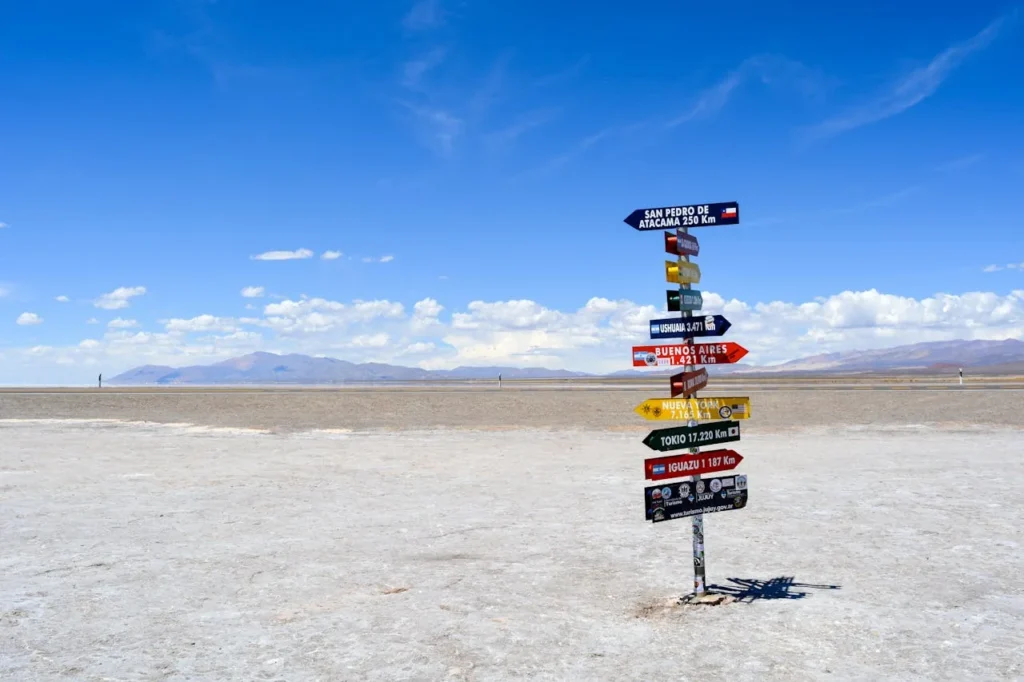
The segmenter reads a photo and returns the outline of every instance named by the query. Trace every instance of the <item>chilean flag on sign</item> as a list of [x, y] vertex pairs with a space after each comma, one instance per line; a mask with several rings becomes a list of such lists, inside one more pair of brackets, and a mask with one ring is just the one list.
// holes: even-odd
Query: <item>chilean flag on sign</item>
[[730, 207], [723, 209], [722, 213], [722, 217], [725, 218], [736, 217], [737, 213], [737, 207]]

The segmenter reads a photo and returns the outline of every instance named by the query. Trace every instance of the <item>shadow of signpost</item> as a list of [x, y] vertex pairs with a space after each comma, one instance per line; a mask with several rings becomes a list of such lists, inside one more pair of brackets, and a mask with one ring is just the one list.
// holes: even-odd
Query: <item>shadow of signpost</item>
[[734, 597], [737, 601], [749, 603], [758, 600], [789, 599], [801, 599], [809, 595], [808, 589], [831, 590], [837, 590], [841, 587], [837, 585], [824, 585], [797, 583], [794, 577], [778, 577], [767, 580], [729, 578], [727, 585], [711, 585], [709, 591]]

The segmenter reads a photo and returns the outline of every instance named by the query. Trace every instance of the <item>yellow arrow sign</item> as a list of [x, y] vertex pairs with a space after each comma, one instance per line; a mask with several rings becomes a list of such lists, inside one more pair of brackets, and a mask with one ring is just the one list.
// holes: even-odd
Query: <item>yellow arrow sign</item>
[[701, 274], [699, 268], [696, 264], [681, 260], [677, 262], [671, 261], [665, 261], [666, 279], [667, 282], [679, 284], [690, 284], [699, 283]]
[[705, 397], [701, 398], [679, 399], [661, 398], [649, 399], [637, 406], [634, 411], [648, 420], [687, 420], [748, 419], [751, 413], [749, 397]]

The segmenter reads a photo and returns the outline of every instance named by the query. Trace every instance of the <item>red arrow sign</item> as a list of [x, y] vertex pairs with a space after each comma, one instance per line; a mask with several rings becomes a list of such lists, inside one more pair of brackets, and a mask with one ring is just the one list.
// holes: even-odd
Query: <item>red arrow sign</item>
[[733, 470], [742, 462], [743, 457], [735, 451], [726, 449], [703, 452], [696, 455], [680, 455], [647, 459], [644, 464], [645, 470], [645, 476], [647, 480], [660, 480], [670, 478], [701, 475], [709, 473]]
[[697, 239], [693, 236], [679, 230], [675, 235], [670, 232], [664, 232], [665, 244], [665, 249], [667, 253], [675, 255], [690, 256], [696, 256], [699, 252], [699, 245]]
[[681, 394], [687, 398], [691, 396], [698, 391], [706, 387], [708, 380], [708, 374], [706, 369], [702, 368], [696, 371], [678, 373], [670, 378], [670, 385], [671, 397], [675, 397]]
[[748, 353], [746, 349], [732, 341], [723, 343], [663, 345], [651, 346], [636, 346], [632, 347], [633, 355], [633, 367], [694, 365], [723, 364], [736, 363]]

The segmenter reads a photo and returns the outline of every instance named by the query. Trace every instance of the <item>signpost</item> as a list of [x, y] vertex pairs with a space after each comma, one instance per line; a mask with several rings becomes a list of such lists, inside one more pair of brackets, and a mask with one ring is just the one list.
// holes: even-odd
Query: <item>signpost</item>
[[675, 255], [688, 256], [695, 256], [699, 254], [699, 244], [696, 238], [681, 230], [677, 230], [676, 235], [669, 232], [665, 232], [665, 249], [667, 253]]
[[699, 283], [701, 274], [699, 267], [695, 264], [684, 261], [675, 262], [673, 261], [665, 261], [666, 281], [673, 283], [682, 284]]
[[624, 219], [625, 223], [638, 230], [642, 231], [704, 226], [731, 225], [739, 223], [739, 207], [737, 202], [717, 203], [642, 209], [637, 209]]
[[745, 419], [750, 417], [750, 403], [748, 397], [704, 397], [706, 398], [672, 399], [648, 399], [636, 407], [633, 411], [649, 420], [676, 421], [731, 419]]
[[[679, 262], [665, 261], [666, 280], [680, 285], [679, 290], [666, 292], [667, 310], [681, 313], [681, 317], [650, 321], [650, 339], [685, 338], [685, 344], [633, 346], [634, 367], [682, 366], [683, 371], [670, 378], [670, 399], [648, 399], [634, 409], [644, 419], [686, 421], [688, 425], [653, 431], [642, 441], [651, 449], [662, 451], [686, 449], [684, 453], [645, 460], [645, 473], [648, 480], [688, 477], [687, 481], [645, 488], [646, 519], [654, 522], [691, 516], [695, 598], [703, 597], [706, 589], [703, 514], [745, 507], [748, 497], [745, 475], [700, 479], [703, 474], [733, 470], [744, 458], [732, 450], [700, 451], [701, 446], [740, 440], [739, 423], [731, 420], [750, 418], [750, 400], [745, 397], [696, 398], [696, 393], [708, 385], [707, 369], [696, 365], [735, 363], [748, 351], [735, 343], [694, 344], [694, 337], [721, 336], [732, 326], [722, 315], [692, 315], [703, 308], [703, 297], [689, 286], [701, 281], [700, 268], [689, 260], [701, 252], [697, 240], [689, 234], [689, 227], [731, 225], [739, 223], [739, 205], [733, 202], [636, 209], [623, 221], [638, 231], [676, 228], [675, 234], [664, 232], [665, 252], [679, 257]], [[700, 424], [698, 420], [711, 420], [710, 424]]]
[[655, 481], [670, 478], [676, 478], [682, 476], [692, 476], [732, 470], [743, 460], [742, 456], [732, 450], [723, 449], [703, 452], [696, 455], [678, 455], [653, 458], [645, 460], [645, 473], [646, 479]]
[[703, 301], [701, 292], [693, 289], [686, 289], [682, 290], [666, 290], [667, 309], [671, 312], [690, 311], [700, 310], [703, 305]]
[[700, 370], [692, 372], [682, 372], [675, 375], [670, 378], [670, 396], [675, 397], [681, 395], [687, 398], [693, 395], [698, 391], [706, 387], [708, 380], [708, 374], [705, 368], [701, 368]]
[[650, 320], [650, 335], [652, 339], [673, 338], [689, 338], [705, 336], [721, 336], [731, 327], [731, 323], [721, 315], [707, 315], [702, 317], [690, 318], [673, 318]]
[[726, 443], [740, 440], [740, 423], [735, 421], [719, 421], [710, 423], [683, 427], [674, 427], [652, 431], [642, 442], [653, 450], [666, 451]]
[[646, 518], [654, 522], [742, 508], [746, 505], [748, 496], [746, 475], [735, 475], [701, 480], [698, 476], [693, 481], [655, 486], [645, 488]]
[[633, 346], [633, 367], [722, 364], [729, 364], [737, 362], [749, 352], [738, 344], [731, 342], [710, 344]]

